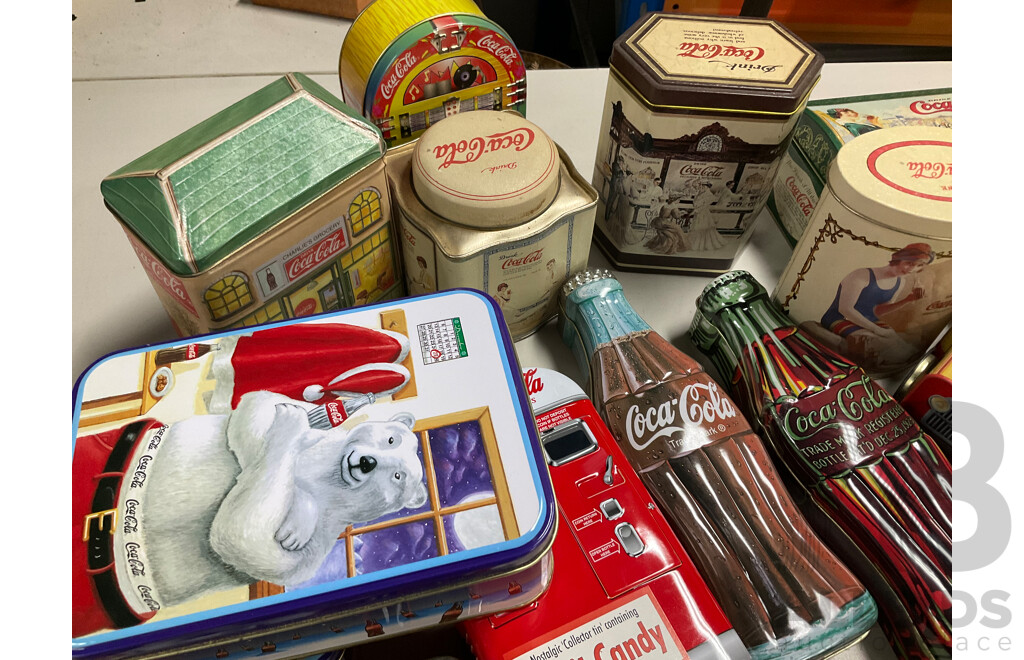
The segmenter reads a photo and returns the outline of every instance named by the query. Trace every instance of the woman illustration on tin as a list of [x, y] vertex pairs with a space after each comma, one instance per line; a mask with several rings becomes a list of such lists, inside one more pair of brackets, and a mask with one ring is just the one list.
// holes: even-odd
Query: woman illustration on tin
[[867, 116], [862, 119], [860, 115], [857, 111], [847, 108], [832, 108], [827, 111], [826, 114], [856, 136], [882, 128], [882, 126], [878, 125], [874, 116]]
[[682, 212], [678, 206], [662, 204], [650, 227], [656, 233], [644, 245], [654, 253], [669, 255], [688, 250], [690, 246], [686, 233], [681, 229]]
[[693, 200], [694, 212], [694, 218], [689, 233], [690, 247], [694, 250], [712, 251], [725, 246], [725, 241], [718, 232], [716, 222], [712, 214], [711, 208], [717, 200], [717, 196], [711, 191], [712, 183], [704, 180]]
[[917, 349], [899, 336], [898, 332], [884, 320], [905, 306], [924, 297], [925, 291], [916, 276], [934, 261], [935, 255], [928, 243], [913, 243], [895, 252], [886, 266], [855, 269], [840, 282], [832, 303], [821, 318], [821, 329], [829, 331], [822, 338], [833, 348], [873, 366], [882, 366], [887, 363], [899, 363], [909, 358]]
[[415, 295], [436, 291], [437, 287], [433, 277], [430, 273], [425, 258], [418, 254], [415, 259], [417, 266], [417, 272], [409, 278], [409, 295]]

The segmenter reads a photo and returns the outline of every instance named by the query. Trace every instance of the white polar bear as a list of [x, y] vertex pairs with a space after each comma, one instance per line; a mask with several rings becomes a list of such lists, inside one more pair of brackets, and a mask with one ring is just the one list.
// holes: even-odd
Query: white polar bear
[[245, 394], [234, 411], [225, 415], [200, 415], [175, 423], [169, 428], [146, 484], [145, 541], [153, 578], [164, 607], [216, 591], [262, 580], [284, 585], [300, 583], [311, 578], [348, 524], [369, 521], [396, 510], [422, 506], [427, 498], [412, 416], [403, 412], [384, 422], [364, 422], [347, 431], [341, 427], [328, 430], [311, 429], [306, 413], [317, 406], [265, 391]]

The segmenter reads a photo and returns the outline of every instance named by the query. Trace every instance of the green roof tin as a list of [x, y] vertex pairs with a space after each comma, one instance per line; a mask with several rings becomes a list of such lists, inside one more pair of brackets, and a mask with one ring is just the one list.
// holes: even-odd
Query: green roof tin
[[308, 77], [295, 73], [279, 79], [114, 172], [101, 182], [101, 193], [112, 210], [179, 276], [201, 273], [380, 157], [386, 148], [378, 129]]

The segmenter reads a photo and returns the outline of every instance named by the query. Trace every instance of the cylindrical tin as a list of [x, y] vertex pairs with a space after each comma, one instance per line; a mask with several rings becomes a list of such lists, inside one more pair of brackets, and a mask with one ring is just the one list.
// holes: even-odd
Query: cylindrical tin
[[578, 174], [569, 159], [541, 129], [513, 112], [477, 112], [456, 117], [426, 132], [417, 142], [387, 151], [385, 163], [395, 201], [408, 291], [414, 294], [455, 287], [472, 287], [496, 298], [515, 340], [530, 334], [556, 313], [556, 294], [563, 281], [586, 266], [592, 239], [596, 193]]
[[525, 115], [526, 79], [524, 61], [508, 34], [485, 16], [472, 0], [376, 0], [358, 15], [347, 32], [339, 57], [339, 73], [344, 99], [379, 127], [390, 147], [415, 139], [428, 127], [453, 114], [478, 109], [513, 109]]
[[187, 335], [292, 318], [394, 298], [404, 294], [397, 253], [392, 236], [391, 209], [382, 156], [386, 147], [376, 127], [306, 76], [296, 73], [282, 77], [106, 177], [99, 187], [109, 209], [121, 225], [178, 332]]
[[800, 113], [822, 66], [822, 56], [786, 29], [772, 20], [651, 13], [640, 20], [614, 43], [593, 182], [600, 193], [595, 236], [599, 246], [619, 269], [713, 275], [727, 271], [751, 234], [753, 221], [761, 211]]
[[843, 146], [828, 171], [827, 185], [773, 295], [793, 319], [820, 340], [875, 375], [886, 375], [908, 367], [920, 358], [952, 320], [952, 130], [932, 127], [893, 127], [865, 133]]
[[124, 351], [98, 361], [79, 379], [73, 399], [72, 536], [73, 656], [113, 658], [292, 658], [519, 607], [537, 599], [549, 585], [557, 511], [533, 416], [510, 338], [493, 300], [476, 291], [450, 290], [415, 299], [366, 306], [307, 319], [193, 338], [188, 345], [165, 344]]

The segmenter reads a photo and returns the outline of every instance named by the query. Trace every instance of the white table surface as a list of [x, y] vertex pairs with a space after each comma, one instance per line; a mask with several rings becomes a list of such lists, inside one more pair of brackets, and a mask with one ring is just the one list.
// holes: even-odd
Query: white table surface
[[[100, 0], [75, 0], [71, 6], [76, 18], [72, 25], [72, 167], [72, 380], [77, 379], [97, 358], [122, 349], [176, 338], [172, 326], [121, 229], [104, 207], [98, 186], [102, 177], [289, 71], [305, 72], [338, 96], [337, 59], [348, 21], [253, 5], [235, 0], [177, 0], [171, 3]], [[527, 116], [563, 147], [585, 178], [592, 174], [608, 69], [529, 72]], [[695, 299], [709, 279], [692, 276], [619, 273], [619, 277], [633, 306], [666, 339], [699, 358], [686, 337]], [[817, 98], [952, 86], [951, 62], [898, 63], [826, 64], [811, 98]], [[753, 236], [734, 266], [748, 270], [771, 290], [786, 264], [790, 250], [766, 210], [757, 221]], [[577, 367], [551, 324], [515, 345], [521, 364], [553, 368], [579, 379]], [[847, 660], [894, 657], [876, 627], [865, 641], [837, 657]], [[594, 248], [589, 265], [608, 267], [608, 261]]]

